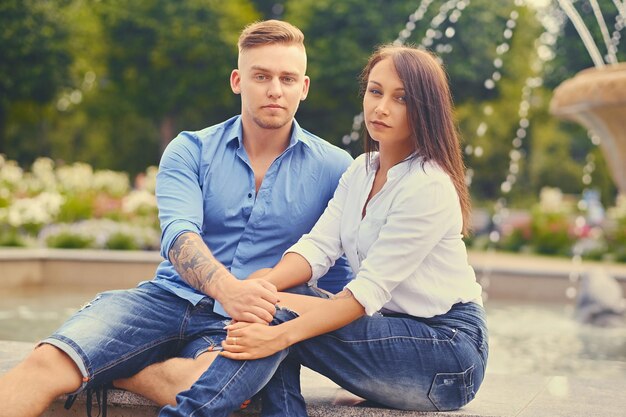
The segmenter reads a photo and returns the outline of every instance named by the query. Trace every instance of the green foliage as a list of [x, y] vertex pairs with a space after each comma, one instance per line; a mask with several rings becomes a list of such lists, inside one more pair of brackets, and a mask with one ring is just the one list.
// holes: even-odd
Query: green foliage
[[41, 103], [45, 103], [54, 97], [58, 88], [65, 85], [70, 61], [70, 55], [66, 45], [69, 35], [64, 25], [63, 17], [56, 8], [54, 2], [46, 2], [31, 0], [3, 0], [0, 4], [0, 57], [0, 108], [4, 109], [13, 101], [26, 99]]
[[7, 227], [0, 227], [0, 246], [11, 247], [22, 247], [26, 246], [24, 238], [16, 229]]
[[611, 249], [611, 251], [614, 255], [616, 261], [621, 262], [626, 262], [626, 217], [617, 220], [616, 224], [607, 232], [607, 239], [608, 245]]
[[136, 250], [140, 249], [136, 242], [134, 237], [128, 234], [122, 232], [118, 232], [109, 236], [109, 237], [105, 245], [106, 249], [117, 250]]
[[65, 27], [63, 17], [56, 8], [54, 2], [48, 2], [32, 0], [3, 0], [0, 4], [0, 63], [0, 153], [7, 152], [10, 148], [5, 138], [8, 121], [15, 119], [20, 120], [20, 114], [11, 107], [25, 100], [39, 106], [49, 102], [54, 98], [59, 89], [66, 86], [71, 58], [67, 45], [69, 34]]
[[51, 248], [76, 249], [82, 249], [91, 247], [93, 242], [93, 238], [76, 233], [68, 231], [58, 234], [49, 236], [46, 240], [47, 246]]
[[570, 224], [567, 214], [563, 213], [547, 213], [536, 210], [533, 213], [531, 243], [537, 253], [551, 255], [567, 255], [572, 244], [572, 237], [569, 232]]
[[194, 116], [210, 114], [221, 119], [236, 111], [234, 96], [228, 90], [227, 80], [236, 60], [236, 41], [241, 27], [258, 16], [246, 1], [191, 0], [183, 1], [155, 0], [138, 2], [123, 0], [117, 0], [99, 4], [97, 9], [102, 21], [104, 37], [109, 46], [107, 56], [108, 78], [111, 90], [128, 102], [138, 114], [153, 121], [160, 129], [162, 145], [166, 144], [178, 132], [179, 118], [183, 119], [185, 129]]
[[516, 228], [503, 238], [500, 244], [500, 249], [505, 251], [516, 252], [522, 251], [530, 241], [530, 233], [522, 228]]
[[56, 219], [61, 222], [72, 222], [91, 218], [93, 215], [93, 196], [88, 193], [87, 194], [71, 195], [66, 196], [65, 202], [61, 206], [60, 211]]
[[[86, 161], [96, 168], [121, 170], [136, 174], [157, 163], [163, 146], [181, 130], [195, 130], [221, 121], [239, 111], [237, 98], [227, 84], [231, 69], [236, 66], [236, 41], [242, 26], [260, 18], [283, 18], [301, 27], [306, 36], [312, 87], [307, 101], [302, 104], [297, 117], [302, 126], [336, 144], [352, 129], [353, 116], [361, 112], [358, 84], [359, 72], [375, 45], [394, 41], [419, 3], [396, 0], [231, 0], [148, 0], [144, 1], [34, 0], [5, 0], [0, 5], [0, 150], [25, 166], [43, 154], [62, 162]], [[471, 190], [476, 200], [488, 201], [501, 196], [500, 185], [508, 173], [509, 153], [519, 122], [518, 108], [525, 79], [536, 75], [531, 65], [537, 53], [535, 41], [543, 30], [531, 8], [516, 6], [514, 1], [472, 0], [455, 24], [443, 23], [431, 49], [449, 44], [452, 51], [441, 55], [449, 75], [464, 145], [482, 149], [482, 154], [467, 154], [466, 163], [474, 172]], [[534, 89], [529, 111], [530, 126], [524, 139], [517, 181], [508, 197], [510, 204], [528, 207], [543, 185], [557, 186], [568, 193], [579, 193], [583, 187], [580, 178], [587, 154], [597, 155], [592, 185], [600, 190], [605, 205], [613, 199], [616, 190], [600, 152], [590, 142], [584, 130], [573, 123], [560, 122], [547, 112], [553, 87], [592, 63], [570, 21], [556, 44], [556, 58], [547, 65], [544, 85]], [[419, 44], [445, 0], [434, 0], [422, 20], [418, 21], [409, 42]], [[493, 74], [497, 45], [510, 41], [510, 51], [502, 55], [501, 79], [493, 90], [486, 89], [482, 83]], [[575, 2], [601, 50], [605, 49], [588, 0]], [[613, 0], [599, 0], [611, 33], [617, 14]], [[503, 32], [511, 11], [520, 13], [511, 40], [504, 40]], [[456, 33], [450, 40], [444, 33], [448, 26]], [[488, 128], [483, 136], [476, 133], [483, 122]], [[626, 49], [620, 48], [618, 58], [626, 60]], [[355, 154], [362, 151], [356, 142], [350, 148]]]

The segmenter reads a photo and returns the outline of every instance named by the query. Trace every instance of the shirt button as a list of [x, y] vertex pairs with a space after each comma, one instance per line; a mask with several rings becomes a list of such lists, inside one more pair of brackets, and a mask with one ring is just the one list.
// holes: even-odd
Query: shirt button
[[248, 198], [252, 198], [252, 193], [248, 193]]

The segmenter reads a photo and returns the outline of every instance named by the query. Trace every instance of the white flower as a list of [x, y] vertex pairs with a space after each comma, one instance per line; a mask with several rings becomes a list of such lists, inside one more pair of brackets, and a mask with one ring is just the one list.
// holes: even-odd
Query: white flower
[[154, 166], [151, 166], [146, 169], [146, 175], [144, 181], [144, 189], [149, 192], [153, 194], [154, 194], [156, 187], [156, 176], [158, 172], [158, 167]]
[[8, 160], [0, 167], [0, 181], [5, 182], [10, 185], [17, 186], [23, 177], [23, 170], [18, 166], [16, 161]]
[[14, 227], [19, 227], [26, 224], [46, 224], [52, 222], [59, 212], [60, 208], [64, 201], [64, 197], [56, 193], [48, 192], [44, 192], [32, 198], [24, 198], [15, 200], [9, 207], [6, 215], [7, 223]]
[[147, 190], [143, 189], [144, 190], [135, 190], [131, 191], [128, 195], [123, 198], [122, 203], [122, 211], [126, 213], [138, 213], [142, 211], [149, 211], [157, 209], [157, 203], [155, 195]]
[[102, 191], [112, 195], [122, 195], [128, 192], [130, 185], [129, 178], [127, 173], [111, 171], [112, 170], [100, 170], [95, 172], [93, 179], [93, 188], [98, 191]]
[[31, 168], [33, 183], [30, 189], [54, 191], [57, 187], [57, 182], [54, 170], [54, 162], [51, 158], [42, 157], [36, 159]]
[[539, 203], [541, 211], [545, 213], [554, 213], [563, 212], [563, 194], [561, 190], [557, 188], [545, 187], [540, 190], [540, 201]]
[[77, 193], [87, 191], [91, 189], [93, 176], [93, 170], [91, 166], [85, 163], [78, 162], [71, 165], [61, 167], [57, 169], [57, 177], [62, 188], [68, 192]]

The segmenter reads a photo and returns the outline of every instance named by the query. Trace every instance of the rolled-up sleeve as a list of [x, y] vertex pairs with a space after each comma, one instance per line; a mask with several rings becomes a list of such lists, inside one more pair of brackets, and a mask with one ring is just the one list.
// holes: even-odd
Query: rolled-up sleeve
[[199, 184], [200, 156], [201, 151], [198, 140], [191, 134], [183, 132], [169, 144], [162, 156], [157, 176], [156, 193], [161, 229], [161, 256], [166, 259], [173, 244], [180, 235], [185, 232], [193, 232], [201, 235], [201, 230], [203, 215], [202, 192]]
[[424, 184], [406, 183], [394, 202], [385, 223], [381, 227], [378, 237], [369, 250], [354, 279], [346, 286], [363, 307], [368, 315], [373, 315], [391, 300], [391, 292], [402, 282], [413, 274], [446, 232], [446, 225], [450, 224], [458, 207], [458, 198], [452, 184], [444, 181], [434, 181]]
[[329, 202], [327, 207], [312, 229], [310, 233], [303, 235], [298, 242], [288, 249], [285, 253], [294, 252], [299, 254], [305, 258], [310, 265], [312, 270], [312, 276], [309, 282], [311, 285], [315, 285], [318, 279], [325, 275], [329, 269], [344, 252], [341, 240], [341, 220], [347, 196], [350, 178], [354, 169], [354, 163], [340, 178], [339, 183], [332, 198]]

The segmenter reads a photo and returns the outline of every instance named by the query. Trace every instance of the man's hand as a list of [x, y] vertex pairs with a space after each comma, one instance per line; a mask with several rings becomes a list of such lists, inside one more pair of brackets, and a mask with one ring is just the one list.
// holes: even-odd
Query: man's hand
[[277, 289], [273, 284], [261, 279], [256, 279], [238, 280], [234, 277], [231, 279], [225, 279], [218, 282], [218, 291], [214, 296], [222, 305], [224, 309], [235, 321], [252, 323], [269, 324], [272, 320], [275, 313], [275, 306], [279, 301]]
[[264, 280], [256, 279], [241, 281], [235, 277], [218, 261], [214, 257], [200, 236], [194, 233], [188, 232], [182, 234], [174, 243], [169, 253], [169, 258], [183, 280], [192, 287], [209, 296], [219, 301], [226, 312], [236, 321], [267, 324], [272, 320], [275, 313], [275, 305], [278, 301], [277, 289], [274, 285]]

